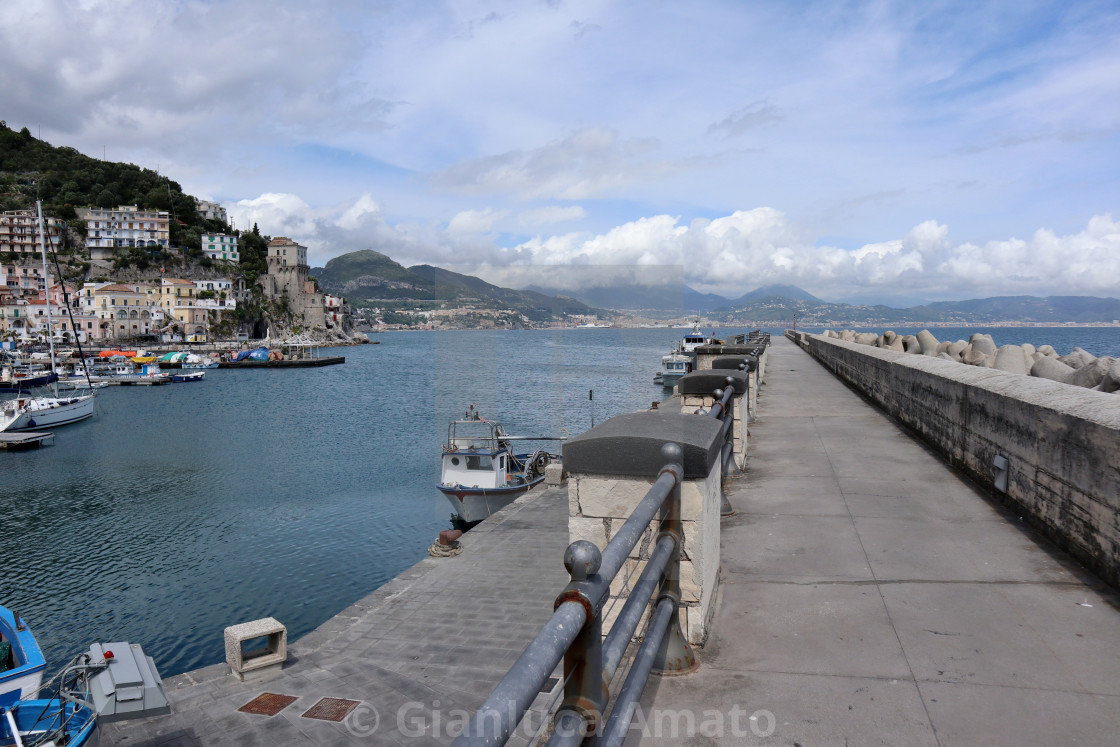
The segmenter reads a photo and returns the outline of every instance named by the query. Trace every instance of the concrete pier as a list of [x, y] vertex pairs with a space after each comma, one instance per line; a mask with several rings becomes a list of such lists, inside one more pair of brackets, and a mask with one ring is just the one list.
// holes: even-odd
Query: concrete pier
[[1110, 589], [1012, 515], [993, 506], [982, 493], [786, 339], [774, 338], [746, 476], [730, 483], [730, 499], [738, 513], [722, 523], [721, 597], [699, 672], [688, 677], [652, 679], [641, 704], [646, 730], [634, 724], [628, 744], [792, 744], [991, 745], [1115, 743], [1120, 721], [1120, 601]]
[[[748, 440], [746, 472], [724, 486], [737, 514], [720, 522], [719, 594], [698, 673], [682, 677], [650, 679], [627, 744], [938, 745], [1111, 744], [1120, 730], [1120, 596], [938, 458], [789, 341], [775, 337], [768, 352], [768, 374]], [[448, 744], [544, 623], [567, 579], [560, 559], [568, 541], [568, 492], [564, 487], [532, 492], [465, 535], [460, 556], [426, 560], [288, 647], [289, 663], [272, 679], [239, 683], [222, 664], [167, 680], [172, 716], [104, 725], [107, 745]], [[354, 701], [349, 717], [338, 723], [303, 717], [323, 697]], [[263, 692], [297, 699], [272, 717], [238, 711]], [[534, 703], [533, 726], [561, 688], [555, 687]], [[510, 744], [530, 741], [521, 728]]]

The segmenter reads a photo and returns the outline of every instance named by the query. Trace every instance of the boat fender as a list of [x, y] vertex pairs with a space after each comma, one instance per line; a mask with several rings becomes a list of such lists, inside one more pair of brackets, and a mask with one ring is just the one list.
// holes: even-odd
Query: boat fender
[[36, 427], [37, 423], [33, 418], [28, 420], [28, 427], [32, 427], [30, 428]]

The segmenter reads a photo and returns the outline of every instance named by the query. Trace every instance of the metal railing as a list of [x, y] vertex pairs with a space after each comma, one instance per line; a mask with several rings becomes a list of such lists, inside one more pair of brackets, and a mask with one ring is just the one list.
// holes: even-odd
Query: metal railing
[[[459, 747], [505, 744], [560, 661], [564, 661], [564, 697], [554, 721], [549, 746], [582, 744], [586, 738], [603, 745], [620, 745], [626, 736], [634, 711], [650, 673], [683, 673], [697, 668], [696, 658], [680, 627], [680, 558], [683, 541], [681, 513], [681, 486], [683, 478], [683, 451], [677, 443], [667, 443], [660, 449], [664, 464], [650, 489], [602, 552], [591, 542], [582, 539], [568, 546], [563, 560], [572, 580], [557, 598], [552, 616], [453, 743]], [[659, 520], [659, 531], [651, 555], [606, 638], [602, 639], [602, 614], [613, 581], [655, 517]], [[643, 638], [636, 651], [629, 672], [607, 715], [610, 686], [652, 599], [654, 608]]]

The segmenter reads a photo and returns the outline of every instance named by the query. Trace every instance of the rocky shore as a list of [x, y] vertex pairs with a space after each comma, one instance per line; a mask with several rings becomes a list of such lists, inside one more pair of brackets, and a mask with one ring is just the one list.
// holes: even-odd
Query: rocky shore
[[1096, 357], [1079, 347], [1074, 348], [1069, 354], [1061, 355], [1050, 345], [1035, 346], [1030, 344], [997, 346], [990, 334], [974, 333], [968, 341], [939, 341], [929, 330], [923, 330], [916, 335], [899, 335], [889, 330], [881, 334], [826, 330], [824, 336], [895, 351], [929, 356], [980, 367], [992, 368], [1014, 374], [1034, 376], [1076, 386], [1112, 393], [1120, 391], [1120, 360], [1109, 356]]

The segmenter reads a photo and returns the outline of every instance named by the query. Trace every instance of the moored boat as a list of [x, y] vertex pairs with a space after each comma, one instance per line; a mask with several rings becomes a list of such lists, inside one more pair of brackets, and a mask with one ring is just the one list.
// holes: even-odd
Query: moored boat
[[173, 372], [170, 379], [174, 382], [194, 382], [203, 380], [205, 376], [205, 371], [185, 371]]
[[671, 388], [686, 374], [693, 370], [695, 363], [695, 356], [683, 353], [678, 345], [669, 354], [662, 356], [661, 370], [659, 372], [660, 380], [655, 379], [655, 383], [659, 383], [666, 388]]
[[41, 687], [43, 673], [46, 667], [45, 659], [32, 632], [15, 612], [0, 605], [0, 709], [7, 708], [18, 700], [36, 695]]
[[544, 480], [545, 467], [558, 457], [541, 448], [529, 452], [514, 454], [512, 441], [535, 441], [560, 440], [553, 437], [518, 437], [508, 435], [499, 423], [482, 418], [472, 406], [463, 419], [455, 420], [449, 424], [447, 441], [443, 446], [440, 483], [436, 486], [447, 498], [459, 519], [470, 524], [483, 520]]
[[74, 423], [92, 416], [94, 412], [95, 399], [93, 393], [66, 398], [62, 397], [18, 397], [0, 403], [0, 432], [7, 432], [54, 427]]
[[[47, 683], [41, 682], [45, 661], [32, 633], [12, 611], [0, 606], [0, 646], [13, 666], [7, 673], [0, 667], [0, 744], [21, 747], [80, 747], [90, 744], [99, 720], [117, 720], [167, 714], [171, 711], [155, 664], [140, 645], [123, 642], [90, 645], [89, 651], [76, 657]], [[45, 691], [48, 697], [38, 698], [40, 691]], [[3, 643], [14, 643], [9, 650]]]

